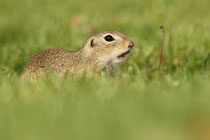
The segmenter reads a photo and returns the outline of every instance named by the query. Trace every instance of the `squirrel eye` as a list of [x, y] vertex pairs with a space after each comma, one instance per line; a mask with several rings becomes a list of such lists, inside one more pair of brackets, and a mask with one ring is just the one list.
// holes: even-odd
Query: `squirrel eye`
[[107, 35], [103, 38], [108, 42], [110, 42], [115, 40], [111, 35]]

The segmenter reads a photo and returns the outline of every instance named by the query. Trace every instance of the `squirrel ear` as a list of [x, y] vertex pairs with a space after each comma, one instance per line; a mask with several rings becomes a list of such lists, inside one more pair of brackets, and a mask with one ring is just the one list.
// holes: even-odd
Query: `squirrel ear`
[[94, 41], [93, 43], [94, 39], [92, 39], [90, 45], [92, 47], [94, 47]]

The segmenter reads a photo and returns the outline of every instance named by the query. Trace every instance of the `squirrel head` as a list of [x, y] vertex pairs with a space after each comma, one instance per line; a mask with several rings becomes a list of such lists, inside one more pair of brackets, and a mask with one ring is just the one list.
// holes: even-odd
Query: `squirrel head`
[[87, 59], [94, 60], [95, 60], [97, 64], [99, 64], [100, 67], [104, 67], [108, 64], [114, 65], [123, 61], [126, 59], [126, 55], [130, 52], [134, 45], [134, 43], [123, 34], [117, 31], [106, 31], [104, 32], [100, 32], [95, 34], [88, 38], [88, 39], [85, 43], [82, 49], [85, 53], [84, 55], [89, 58]]

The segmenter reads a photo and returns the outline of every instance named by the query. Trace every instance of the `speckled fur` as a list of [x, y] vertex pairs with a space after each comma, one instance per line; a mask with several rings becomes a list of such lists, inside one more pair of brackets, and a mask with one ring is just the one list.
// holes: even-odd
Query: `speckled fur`
[[[40, 52], [33, 56], [25, 66], [20, 76], [22, 78], [26, 77], [32, 79], [36, 79], [42, 72], [47, 73], [55, 72], [57, 74], [62, 76], [67, 73], [80, 73], [87, 69], [88, 71], [101, 72], [106, 66], [113, 67], [118, 63], [122, 61], [117, 59], [117, 56], [127, 51], [129, 45], [133, 46], [134, 45], [132, 41], [128, 39], [125, 35], [117, 31], [106, 31], [95, 34], [88, 38], [88, 39], [80, 50], [75, 52], [65, 50], [57, 49], [48, 49]], [[107, 34], [114, 36], [115, 40], [111, 42], [107, 42], [104, 40], [104, 36], [109, 35]], [[91, 42], [93, 39], [93, 46], [91, 46]]]

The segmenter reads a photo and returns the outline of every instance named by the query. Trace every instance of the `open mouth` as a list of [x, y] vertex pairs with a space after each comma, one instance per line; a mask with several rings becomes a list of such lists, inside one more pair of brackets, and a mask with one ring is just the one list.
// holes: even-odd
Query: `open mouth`
[[117, 57], [119, 60], [123, 60], [126, 59], [126, 55], [130, 53], [131, 49], [129, 49], [129, 50], [123, 53]]

